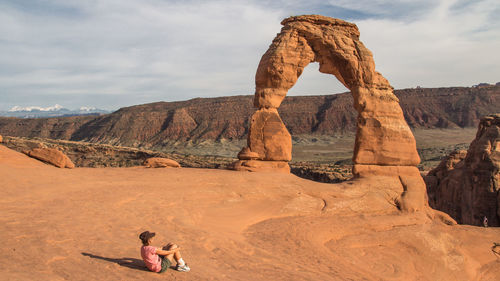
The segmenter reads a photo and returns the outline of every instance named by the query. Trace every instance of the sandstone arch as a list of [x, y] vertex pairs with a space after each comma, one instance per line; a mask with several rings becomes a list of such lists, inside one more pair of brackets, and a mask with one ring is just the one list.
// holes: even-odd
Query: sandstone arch
[[353, 172], [356, 177], [387, 176], [399, 178], [398, 183], [403, 192], [397, 203], [405, 210], [418, 210], [427, 205], [424, 183], [416, 166], [420, 161], [416, 148], [415, 139], [404, 118], [402, 110], [390, 84], [375, 68], [372, 54], [359, 39], [359, 31], [356, 25], [342, 20], [316, 15], [289, 17], [282, 21], [283, 28], [273, 41], [269, 48], [260, 61], [255, 78], [256, 86], [254, 105], [259, 109], [253, 114], [250, 124], [247, 145], [238, 155], [239, 161], [235, 163], [235, 169], [252, 171], [271, 170], [289, 172], [288, 162], [291, 158], [291, 138], [279, 115], [277, 110], [288, 91], [295, 83], [305, 67], [312, 62], [320, 62], [320, 72], [334, 75], [342, 83], [351, 90], [354, 98], [354, 106], [358, 113], [356, 139], [353, 157], [354, 166]]

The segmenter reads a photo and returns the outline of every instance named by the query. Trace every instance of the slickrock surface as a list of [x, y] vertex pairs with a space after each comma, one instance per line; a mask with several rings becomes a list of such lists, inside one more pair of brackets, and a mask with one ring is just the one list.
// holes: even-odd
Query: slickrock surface
[[142, 164], [146, 167], [151, 168], [160, 168], [171, 167], [178, 168], [182, 166], [177, 162], [173, 160], [167, 158], [155, 157], [151, 157], [153, 158], [149, 158]]
[[60, 168], [69, 168], [71, 169], [75, 167], [72, 161], [62, 152], [56, 149], [52, 148], [33, 148], [35, 149], [23, 152], [27, 155], [31, 157], [53, 165]]
[[[399, 191], [388, 189], [390, 178], [359, 179], [339, 184], [325, 184], [308, 181], [289, 174], [249, 173], [224, 170], [121, 168], [91, 168], [59, 169], [30, 158], [0, 145], [0, 272], [1, 280], [288, 280], [498, 280], [500, 273], [498, 258], [490, 251], [494, 241], [499, 243], [500, 229], [458, 225], [450, 226], [430, 219], [423, 213], [400, 213], [391, 199], [398, 196]], [[142, 264], [138, 234], [146, 229], [157, 232], [156, 247], [171, 241], [180, 244], [185, 259], [192, 270], [188, 274], [169, 270], [163, 274], [148, 272]]]
[[476, 137], [472, 142], [466, 154], [462, 151], [455, 152], [442, 161], [440, 165], [428, 173], [426, 179], [431, 206], [447, 213], [456, 219], [459, 223], [475, 225], [482, 225], [485, 215], [488, 220], [488, 225], [500, 226], [500, 114], [486, 116], [481, 119]]

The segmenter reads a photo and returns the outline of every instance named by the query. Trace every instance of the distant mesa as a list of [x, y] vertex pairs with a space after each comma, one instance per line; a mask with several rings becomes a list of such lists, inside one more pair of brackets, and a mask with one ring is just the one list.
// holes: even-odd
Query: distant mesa
[[[194, 143], [206, 141], [242, 140], [247, 138], [250, 119], [254, 112], [252, 96], [229, 96], [231, 97], [204, 98], [175, 102], [160, 102], [126, 107], [110, 114], [30, 119], [8, 118], [0, 117], [0, 134], [21, 137], [36, 137], [108, 144], [149, 149], [163, 149], [172, 145], [189, 142]], [[497, 112], [500, 107], [500, 86], [476, 88], [468, 87], [406, 89], [394, 91], [403, 110], [404, 117], [409, 126], [414, 129], [429, 128], [456, 128], [477, 127], [482, 116]], [[278, 109], [279, 116], [292, 136], [311, 135], [338, 135], [353, 134], [357, 128], [357, 112], [353, 106], [353, 97], [351, 93], [343, 93], [330, 95], [310, 96], [287, 96]]]
[[475, 87], [489, 87], [500, 86], [500, 82], [495, 83], [497, 84], [492, 84], [486, 83], [482, 82], [484, 83], [480, 83], [472, 86]]
[[429, 172], [425, 178], [431, 207], [446, 212], [459, 223], [479, 226], [483, 224], [484, 217], [488, 218], [488, 226], [500, 226], [500, 114], [494, 114], [483, 117], [478, 128], [477, 136], [470, 145], [468, 151], [457, 151], [452, 153], [441, 162], [439, 166]]

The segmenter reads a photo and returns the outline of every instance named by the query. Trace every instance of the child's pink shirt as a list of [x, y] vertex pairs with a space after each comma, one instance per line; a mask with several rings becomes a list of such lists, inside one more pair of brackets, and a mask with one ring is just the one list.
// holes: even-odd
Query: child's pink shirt
[[161, 269], [161, 258], [156, 253], [156, 247], [150, 246], [142, 246], [141, 249], [141, 255], [148, 269], [149, 269], [154, 272], [159, 272]]

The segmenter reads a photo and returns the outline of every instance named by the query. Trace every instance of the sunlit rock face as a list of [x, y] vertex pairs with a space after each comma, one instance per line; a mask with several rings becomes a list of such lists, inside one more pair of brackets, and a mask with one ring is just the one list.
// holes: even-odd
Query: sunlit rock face
[[471, 143], [468, 151], [458, 151], [451, 154], [442, 161], [440, 165], [428, 173], [426, 179], [431, 206], [447, 213], [460, 223], [475, 225], [483, 225], [485, 216], [490, 226], [500, 226], [500, 114], [487, 115], [481, 119], [476, 137]]

